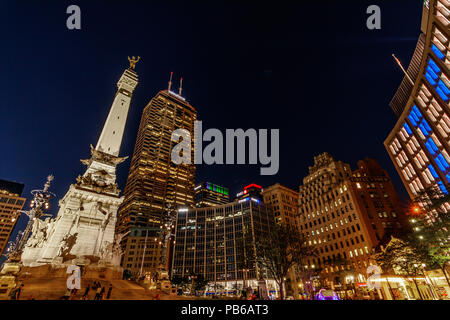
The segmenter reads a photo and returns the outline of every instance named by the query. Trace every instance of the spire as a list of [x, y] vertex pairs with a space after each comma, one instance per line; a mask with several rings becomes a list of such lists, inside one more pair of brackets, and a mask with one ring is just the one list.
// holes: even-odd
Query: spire
[[408, 80], [411, 84], [413, 86], [414, 86], [414, 82], [409, 75], [405, 70], [400, 61], [395, 55], [396, 54], [392, 54], [392, 55], [396, 62], [403, 72]]
[[168, 87], [168, 91], [172, 90], [171, 89], [172, 81], [173, 72], [170, 73], [170, 78]]
[[182, 89], [182, 85], [183, 79], [181, 76], [180, 81], [179, 94], [181, 97]]
[[[117, 84], [118, 91], [117, 91], [115, 96], [107, 118], [105, 122], [96, 147], [95, 150], [103, 152], [117, 157], [119, 154], [121, 144], [131, 99], [133, 92], [138, 83], [138, 77], [132, 68], [134, 65], [127, 69], [126, 69], [120, 78]], [[130, 59], [130, 64], [135, 63], [140, 59]]]

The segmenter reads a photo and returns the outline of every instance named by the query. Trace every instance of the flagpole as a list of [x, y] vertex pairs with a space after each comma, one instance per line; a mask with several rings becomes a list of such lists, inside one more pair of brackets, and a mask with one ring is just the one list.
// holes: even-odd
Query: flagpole
[[411, 84], [413, 86], [414, 86], [414, 82], [409, 75], [405, 70], [402, 65], [399, 59], [393, 54], [392, 55], [396, 62], [399, 66]]

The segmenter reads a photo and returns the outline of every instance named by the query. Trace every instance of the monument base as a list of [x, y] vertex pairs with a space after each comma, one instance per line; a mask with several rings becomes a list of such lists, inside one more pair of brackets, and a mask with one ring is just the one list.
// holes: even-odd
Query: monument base
[[[22, 266], [22, 267], [18, 276], [18, 280], [25, 279], [48, 278], [68, 278], [67, 269], [69, 265], [59, 264], [47, 264], [45, 265], [29, 267], [31, 266]], [[89, 264], [91, 265], [80, 265], [81, 273], [81, 278], [91, 279], [106, 280], [121, 280], [123, 273], [123, 268], [118, 266], [96, 265]]]
[[0, 272], [0, 299], [8, 299], [10, 293], [17, 285], [17, 276], [21, 268], [21, 264], [18, 262], [5, 262], [1, 271]]

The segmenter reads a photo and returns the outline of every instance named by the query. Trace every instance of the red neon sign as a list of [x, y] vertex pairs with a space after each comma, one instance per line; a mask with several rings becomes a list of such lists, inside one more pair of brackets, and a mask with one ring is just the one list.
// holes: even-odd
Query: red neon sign
[[255, 187], [259, 189], [262, 189], [262, 187], [256, 184], [251, 184], [249, 185], [245, 187], [244, 186], [244, 190], [251, 188], [251, 187]]

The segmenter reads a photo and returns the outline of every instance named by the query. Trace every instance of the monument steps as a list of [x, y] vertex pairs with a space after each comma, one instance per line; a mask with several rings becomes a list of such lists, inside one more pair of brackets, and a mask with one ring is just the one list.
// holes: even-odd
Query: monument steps
[[[23, 300], [30, 299], [31, 296], [36, 300], [58, 300], [63, 297], [67, 290], [67, 286], [66, 284], [67, 278], [23, 278], [18, 281], [24, 284], [23, 290], [20, 299]], [[148, 290], [131, 281], [125, 280], [100, 280], [102, 287], [105, 287], [105, 297], [111, 283], [112, 289], [111, 300], [153, 300], [159, 292], [161, 300], [173, 299], [174, 297], [168, 295], [154, 290]], [[91, 286], [87, 300], [93, 300], [95, 295], [96, 290], [91, 289], [95, 281], [100, 281], [97, 279], [81, 279], [81, 288], [73, 299], [76, 300], [80, 300], [88, 284]]]

